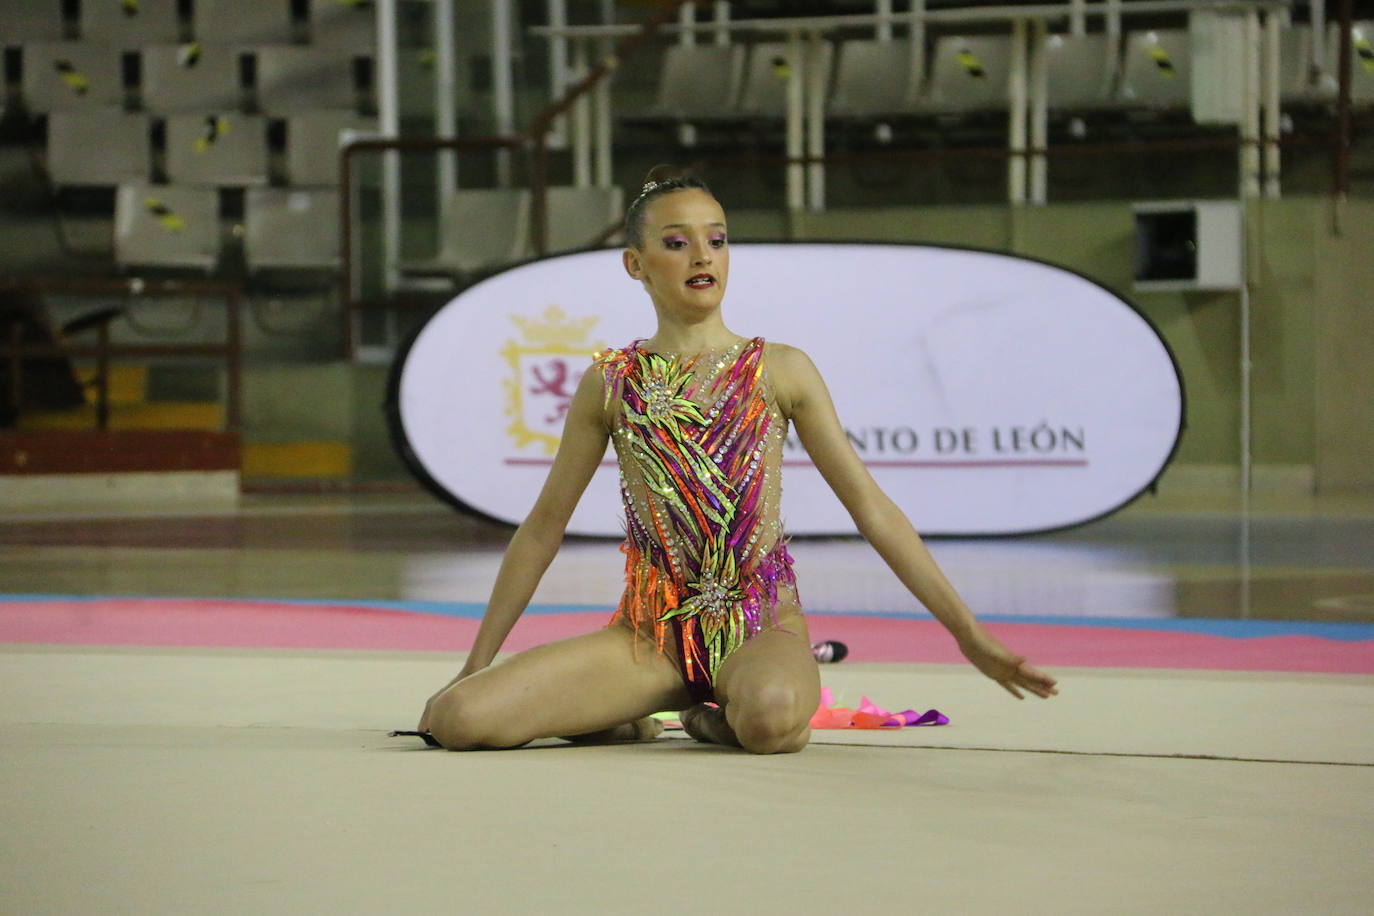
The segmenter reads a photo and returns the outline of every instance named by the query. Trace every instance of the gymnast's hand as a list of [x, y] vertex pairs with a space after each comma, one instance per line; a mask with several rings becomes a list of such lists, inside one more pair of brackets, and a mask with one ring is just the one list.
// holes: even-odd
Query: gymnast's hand
[[446, 691], [448, 686], [435, 693], [427, 700], [416, 728], [417, 732], [426, 733], [430, 732], [430, 720], [431, 710], [436, 699]]
[[416, 730], [423, 733], [430, 731], [430, 715], [435, 701], [455, 684], [471, 674], [481, 669], [481, 667], [475, 667], [471, 670], [466, 666], [452, 680], [427, 700]]
[[1054, 678], [1026, 663], [1024, 658], [1016, 655], [994, 637], [978, 627], [972, 635], [959, 643], [961, 651], [976, 668], [999, 684], [1019, 700], [1024, 698], [1019, 688], [1023, 688], [1042, 698], [1058, 694]]

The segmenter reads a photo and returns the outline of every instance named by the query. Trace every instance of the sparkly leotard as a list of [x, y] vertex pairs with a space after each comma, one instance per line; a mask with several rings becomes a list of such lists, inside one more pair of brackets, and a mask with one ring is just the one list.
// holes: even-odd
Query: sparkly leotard
[[678, 667], [694, 700], [710, 700], [715, 676], [722, 662], [748, 639], [776, 623], [776, 609], [781, 600], [798, 607], [794, 579], [779, 517], [781, 457], [788, 422], [778, 409], [765, 364], [763, 338], [753, 338], [724, 349], [688, 356], [646, 351], [636, 344], [597, 355], [605, 379], [607, 404], [614, 412], [613, 440], [618, 457], [626, 520], [626, 587], [613, 621], [652, 634], [660, 651], [666, 651], [668, 631], [674, 632]]

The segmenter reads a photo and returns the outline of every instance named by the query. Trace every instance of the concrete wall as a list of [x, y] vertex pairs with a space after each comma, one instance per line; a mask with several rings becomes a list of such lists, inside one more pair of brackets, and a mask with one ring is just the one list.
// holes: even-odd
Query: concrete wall
[[1317, 486], [1323, 493], [1374, 489], [1374, 243], [1374, 202], [1350, 200], [1329, 215], [1333, 218], [1319, 227], [1316, 247], [1317, 261], [1321, 266], [1314, 279], [1315, 408], [1313, 412]]
[[397, 480], [409, 477], [391, 442], [383, 411], [388, 367], [334, 363], [330, 364], [268, 366], [249, 367], [244, 376], [243, 438], [249, 444], [340, 443], [347, 446], [351, 457], [351, 478], [360, 481]]

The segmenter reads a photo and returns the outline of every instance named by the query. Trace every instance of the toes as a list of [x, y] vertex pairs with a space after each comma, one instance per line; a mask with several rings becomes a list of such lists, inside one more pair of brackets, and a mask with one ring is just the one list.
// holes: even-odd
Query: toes
[[632, 724], [636, 740], [647, 740], [656, 738], [663, 732], [664, 728], [662, 721], [654, 717], [650, 716], [638, 720]]

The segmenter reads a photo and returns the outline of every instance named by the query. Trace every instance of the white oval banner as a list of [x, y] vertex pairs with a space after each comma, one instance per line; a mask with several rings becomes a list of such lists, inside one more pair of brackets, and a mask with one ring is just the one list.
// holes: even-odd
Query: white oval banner
[[[1170, 460], [1180, 435], [1183, 393], [1176, 363], [1156, 331], [1129, 303], [1089, 279], [1054, 265], [1002, 253], [918, 245], [811, 243], [734, 243], [723, 315], [732, 331], [795, 345], [807, 351], [826, 379], [849, 437], [878, 482], [925, 535], [989, 535], [1032, 533], [1087, 522], [1122, 507], [1152, 483]], [[569, 400], [594, 351], [652, 335], [656, 322], [648, 296], [622, 269], [620, 250], [596, 250], [523, 263], [473, 286], [448, 303], [421, 329], [393, 372], [391, 402], [397, 444], [418, 476], [448, 500], [503, 521], [518, 522], [528, 513], [550, 467]], [[795, 534], [851, 534], [856, 527], [792, 435], [785, 458], [783, 514], [786, 528]], [[622, 515], [613, 452], [609, 452], [568, 526], [571, 534], [620, 536]]]

